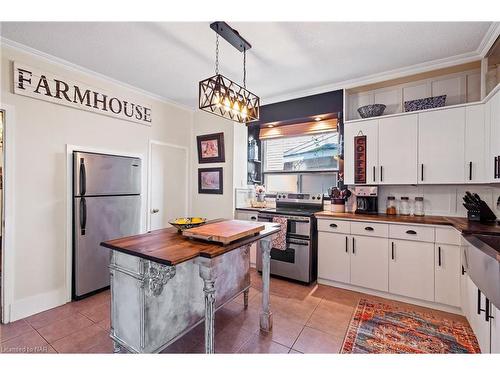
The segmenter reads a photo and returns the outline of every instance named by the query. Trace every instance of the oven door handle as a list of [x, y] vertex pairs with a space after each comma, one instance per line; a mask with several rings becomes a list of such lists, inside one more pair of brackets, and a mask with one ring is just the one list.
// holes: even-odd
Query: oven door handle
[[307, 223], [309, 223], [311, 222], [307, 219], [302, 219], [304, 220], [298, 219], [292, 219], [288, 218], [288, 221], [291, 222]]
[[300, 241], [286, 240], [287, 244], [291, 244], [307, 246], [309, 245], [309, 243], [305, 241], [304, 242]]

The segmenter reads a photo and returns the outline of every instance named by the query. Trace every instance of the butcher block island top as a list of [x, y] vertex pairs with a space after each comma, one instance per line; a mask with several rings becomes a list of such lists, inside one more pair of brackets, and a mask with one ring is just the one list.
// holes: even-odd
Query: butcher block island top
[[[176, 228], [166, 228], [148, 232], [143, 234], [106, 241], [101, 243], [101, 246], [120, 252], [135, 256], [170, 266], [176, 265], [199, 256], [207, 258], [213, 258], [278, 232], [280, 228], [279, 224], [267, 223], [243, 223], [248, 224], [254, 224], [251, 228], [247, 225], [243, 229], [246, 233], [244, 237], [225, 244], [205, 241], [198, 239], [192, 239], [178, 232]], [[212, 236], [217, 234], [215, 231], [218, 227], [221, 231], [218, 236], [226, 238], [227, 235], [234, 238], [238, 237], [238, 230], [236, 225], [237, 220], [228, 220], [226, 221], [214, 220], [205, 225], [192, 229], [201, 229], [215, 225], [210, 232]], [[252, 234], [256, 229], [258, 229], [257, 234]], [[224, 227], [219, 224], [228, 223]], [[223, 233], [222, 229], [227, 229]]]

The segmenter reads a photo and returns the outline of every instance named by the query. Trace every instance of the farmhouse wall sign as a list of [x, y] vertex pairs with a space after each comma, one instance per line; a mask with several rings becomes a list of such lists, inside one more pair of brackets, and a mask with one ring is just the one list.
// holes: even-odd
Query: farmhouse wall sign
[[13, 67], [14, 89], [14, 93], [50, 102], [80, 109], [150, 126], [152, 121], [151, 106], [142, 104], [135, 103], [118, 95], [114, 95], [101, 89], [96, 89], [80, 82], [53, 75], [20, 63], [14, 62]]
[[366, 136], [358, 136], [354, 137], [354, 183], [366, 183], [366, 147], [367, 143]]

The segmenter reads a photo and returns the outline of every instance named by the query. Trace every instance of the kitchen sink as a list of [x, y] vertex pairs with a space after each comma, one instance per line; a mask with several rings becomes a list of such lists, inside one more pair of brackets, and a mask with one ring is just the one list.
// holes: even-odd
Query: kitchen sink
[[486, 297], [498, 308], [500, 308], [500, 236], [490, 235], [465, 235], [464, 237], [466, 246], [463, 249], [463, 264], [466, 271], [471, 279]]

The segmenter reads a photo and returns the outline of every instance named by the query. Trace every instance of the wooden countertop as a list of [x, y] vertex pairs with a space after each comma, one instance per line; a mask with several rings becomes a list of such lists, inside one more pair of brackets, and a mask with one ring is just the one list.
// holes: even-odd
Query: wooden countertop
[[376, 221], [394, 223], [414, 224], [433, 225], [447, 225], [455, 228], [464, 234], [479, 234], [500, 235], [500, 225], [495, 223], [489, 224], [485, 224], [477, 222], [471, 222], [466, 219], [468, 218], [441, 216], [425, 216], [419, 217], [415, 216], [393, 215], [379, 214], [373, 215], [365, 214], [343, 213], [337, 213], [329, 211], [322, 211], [315, 214], [316, 218], [357, 220], [366, 221]]
[[192, 239], [190, 239], [177, 232], [177, 229], [172, 227], [153, 231], [138, 235], [102, 242], [101, 246], [117, 251], [167, 265], [176, 265], [183, 262], [200, 256], [208, 258], [213, 258], [240, 247], [254, 242], [275, 233], [279, 231], [280, 225], [269, 223], [262, 223], [266, 228], [258, 234], [241, 239], [227, 245], [223, 245], [215, 243]]

